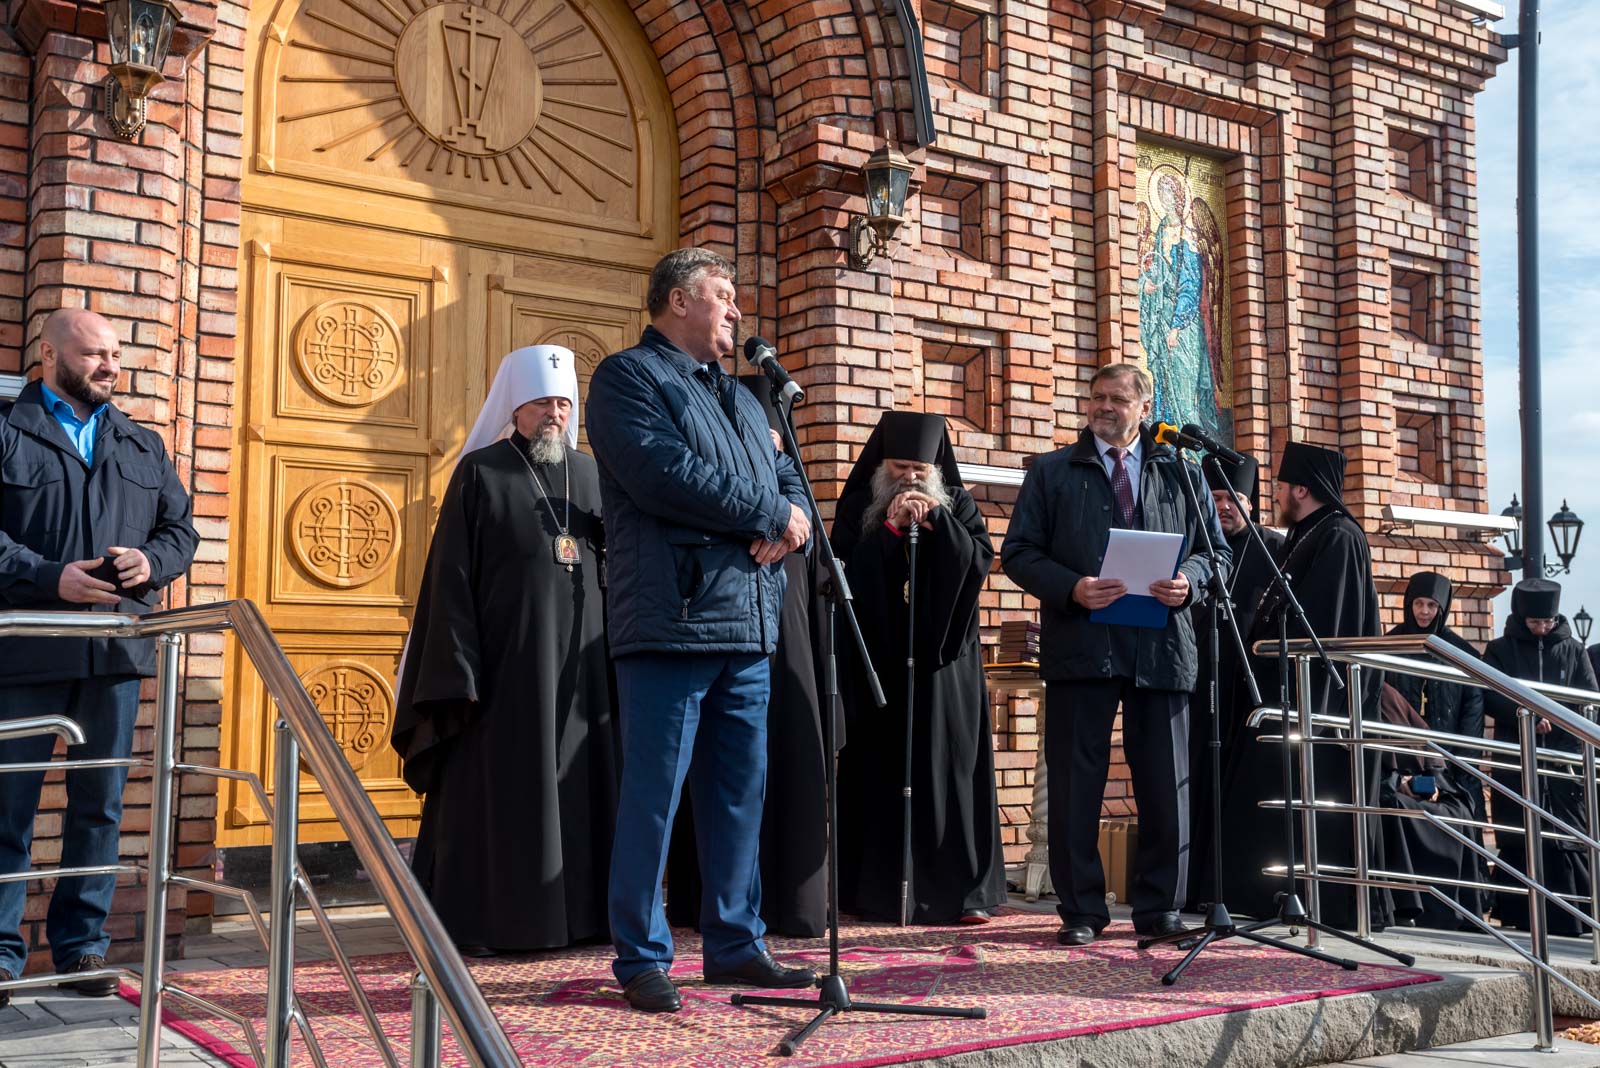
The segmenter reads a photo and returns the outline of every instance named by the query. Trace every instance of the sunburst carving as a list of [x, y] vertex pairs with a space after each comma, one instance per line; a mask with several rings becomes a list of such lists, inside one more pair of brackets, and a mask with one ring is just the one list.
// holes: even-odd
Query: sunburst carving
[[564, 0], [488, 0], [484, 4], [425, 0], [307, 0], [287, 33], [279, 83], [277, 126], [288, 155], [343, 167], [370, 168], [434, 185], [519, 189], [545, 200], [581, 195], [593, 210], [606, 209], [635, 187], [637, 143], [630, 104], [608, 52], [588, 22]]

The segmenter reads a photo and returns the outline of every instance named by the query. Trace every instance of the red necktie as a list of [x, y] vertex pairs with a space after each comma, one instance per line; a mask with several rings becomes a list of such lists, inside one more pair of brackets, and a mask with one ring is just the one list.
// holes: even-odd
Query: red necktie
[[1135, 504], [1132, 486], [1128, 470], [1124, 462], [1128, 450], [1114, 447], [1107, 450], [1114, 461], [1111, 483], [1118, 510], [1120, 525], [1125, 528], [1132, 527], [1134, 522]]

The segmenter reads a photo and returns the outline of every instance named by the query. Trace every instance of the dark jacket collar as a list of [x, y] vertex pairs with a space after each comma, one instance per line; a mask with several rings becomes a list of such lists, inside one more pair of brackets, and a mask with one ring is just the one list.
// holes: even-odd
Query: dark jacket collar
[[700, 370], [704, 365], [679, 347], [653, 326], [646, 326], [641, 337], [641, 346], [648, 347], [662, 356], [685, 376], [691, 376]]
[[[42, 387], [38, 380], [32, 380], [22, 389], [13, 404], [9, 417], [10, 424], [59, 449], [81, 458], [74, 443], [70, 441], [57, 419], [45, 406]], [[121, 438], [133, 437], [135, 430], [133, 422], [113, 404], [108, 404], [101, 413], [101, 420], [96, 437], [96, 460], [100, 459], [99, 444], [109, 433]]]
[[[1080, 432], [1077, 442], [1069, 447], [1068, 454], [1070, 462], [1088, 462], [1100, 466], [1104, 466], [1096, 442], [1095, 436], [1090, 428], [1084, 427]], [[1146, 427], [1140, 427], [1141, 464], [1170, 460], [1174, 455], [1174, 450], [1169, 446], [1156, 441]]]

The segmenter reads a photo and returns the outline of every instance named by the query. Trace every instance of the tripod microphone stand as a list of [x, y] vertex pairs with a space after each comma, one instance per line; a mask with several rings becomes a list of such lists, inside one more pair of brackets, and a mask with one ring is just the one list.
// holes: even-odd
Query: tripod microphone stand
[[[838, 851], [838, 812], [834, 710], [839, 697], [835, 611], [842, 607], [874, 701], [880, 710], [887, 704], [853, 608], [853, 599], [843, 568], [826, 534], [812, 486], [803, 466], [792, 423], [792, 406], [779, 405], [786, 451], [798, 468], [821, 561], [827, 572], [827, 615], [822, 722], [824, 733], [828, 844], [827, 909], [829, 933], [829, 969], [817, 982], [819, 992], [816, 999], [766, 995], [733, 994], [729, 1000], [736, 1006], [779, 1006], [817, 1009], [813, 1019], [778, 1044], [778, 1053], [789, 1057], [829, 1018], [851, 1012], [975, 1019], [987, 1018], [984, 1008], [947, 1008], [852, 1001], [839, 968]], [[908, 793], [904, 804], [909, 827], [910, 801]], [[902, 916], [908, 906], [902, 903]]]
[[[1140, 939], [1138, 948], [1194, 941], [1186, 956], [1162, 977], [1162, 984], [1172, 986], [1209, 945], [1236, 937], [1354, 970], [1358, 963], [1258, 932], [1279, 923], [1291, 928], [1304, 927], [1327, 933], [1410, 965], [1415, 959], [1355, 937], [1311, 918], [1301, 904], [1296, 887], [1290, 731], [1285, 717], [1281, 748], [1285, 827], [1289, 851], [1286, 892], [1281, 896], [1278, 916], [1243, 926], [1235, 924], [1222, 896], [1222, 800], [1219, 686], [1220, 660], [1218, 614], [1224, 612], [1253, 704], [1261, 701], [1225, 583], [1218, 568], [1213, 568], [1209, 584], [1210, 679], [1209, 684], [1211, 794], [1210, 799], [1213, 900], [1202, 928]], [[1253, 547], [1261, 553], [1273, 573], [1275, 581], [1306, 633], [1311, 635], [1336, 684], [1342, 686], [1301, 608], [1248, 511], [1240, 509]], [[1279, 613], [1280, 703], [1287, 717], [1287, 614]], [[1185, 471], [1180, 480], [1189, 504], [1197, 516], [1204, 514], [1195, 489]], [[1207, 552], [1216, 557], [1208, 525], [1198, 523]], [[1217, 463], [1214, 456], [1204, 462]]]

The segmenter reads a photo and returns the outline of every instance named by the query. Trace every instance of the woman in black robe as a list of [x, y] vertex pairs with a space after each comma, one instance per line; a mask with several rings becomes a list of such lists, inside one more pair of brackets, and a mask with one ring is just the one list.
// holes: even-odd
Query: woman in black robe
[[860, 624], [888, 703], [882, 710], [873, 705], [859, 658], [850, 642], [840, 642], [849, 737], [839, 761], [841, 902], [844, 910], [877, 919], [899, 920], [902, 859], [904, 761], [907, 715], [908, 604], [909, 558], [905, 532], [890, 529], [875, 504], [873, 477], [890, 459], [930, 463], [939, 470], [951, 502], [929, 511], [919, 537], [916, 583], [915, 706], [913, 714], [910, 921], [930, 925], [983, 921], [1006, 898], [988, 698], [979, 645], [977, 601], [995, 554], [985, 521], [963, 486], [941, 416], [889, 411], [872, 434], [843, 490], [831, 535], [837, 554], [846, 564]]
[[[1385, 771], [1380, 797], [1383, 807], [1402, 808], [1457, 820], [1483, 819], [1483, 786], [1477, 778], [1434, 755], [1385, 754]], [[1381, 701], [1385, 720], [1451, 734], [1482, 738], [1484, 723], [1483, 690], [1479, 687], [1392, 672], [1386, 674]], [[1428, 822], [1414, 817], [1388, 816], [1384, 818], [1384, 837], [1390, 869], [1446, 879], [1483, 882], [1487, 871], [1479, 855]], [[1387, 632], [1392, 635], [1436, 635], [1476, 657], [1479, 651], [1447, 625], [1453, 590], [1447, 577], [1432, 571], [1413, 574], [1404, 595], [1404, 620]], [[1428, 892], [1396, 891], [1396, 919], [1430, 928], [1455, 929], [1473, 925]], [[1437, 889], [1480, 918], [1488, 908], [1487, 896], [1477, 890], [1440, 882]], [[1458, 825], [1455, 829], [1481, 843], [1481, 831]], [[1481, 751], [1458, 750], [1467, 759], [1479, 759]]]
[[[1484, 661], [1513, 677], [1592, 691], [1596, 689], [1595, 677], [1583, 645], [1572, 636], [1567, 620], [1559, 614], [1560, 584], [1542, 579], [1525, 579], [1514, 588], [1504, 635], [1488, 643]], [[1585, 847], [1578, 842], [1548, 839], [1543, 842], [1544, 885], [1557, 893], [1587, 897], [1591, 880]], [[1520, 772], [1495, 769], [1494, 778], [1524, 796], [1536, 796], [1545, 808], [1578, 829], [1588, 831], [1580, 782], [1541, 776], [1537, 792], [1524, 789]], [[1494, 724], [1495, 739], [1516, 744], [1520, 738], [1516, 705], [1494, 691], [1485, 691], [1485, 711]], [[1523, 893], [1497, 892], [1492, 915], [1505, 926], [1528, 929], [1528, 899]], [[1501, 861], [1528, 875], [1524, 835], [1510, 830], [1495, 831]], [[1538, 747], [1579, 753], [1582, 745], [1568, 731], [1540, 721], [1537, 741]], [[1496, 826], [1522, 826], [1524, 809], [1496, 792], [1491, 792], [1490, 811]], [[1588, 930], [1560, 909], [1548, 908], [1549, 933], [1560, 935], [1584, 935]], [[1495, 883], [1521, 886], [1497, 867]]]

